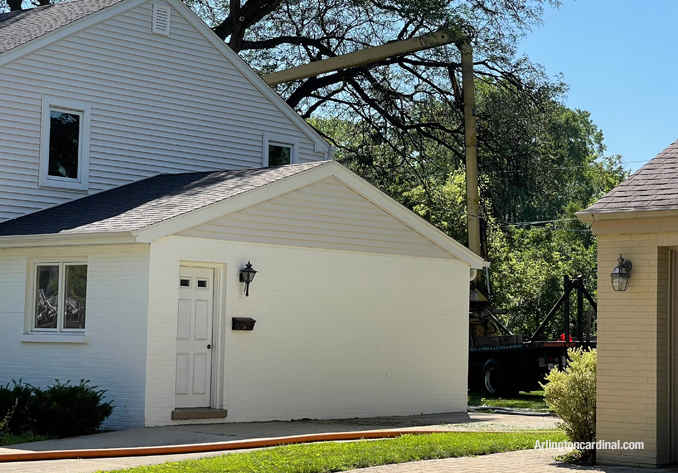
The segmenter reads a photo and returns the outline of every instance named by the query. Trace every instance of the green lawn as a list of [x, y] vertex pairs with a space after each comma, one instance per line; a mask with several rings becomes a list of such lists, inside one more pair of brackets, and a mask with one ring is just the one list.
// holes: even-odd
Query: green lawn
[[479, 455], [534, 448], [536, 440], [544, 441], [550, 440], [555, 442], [565, 440], [564, 434], [559, 432], [546, 432], [539, 434], [515, 433], [474, 433], [451, 433], [416, 435], [409, 435], [393, 439], [371, 441], [345, 442], [330, 442], [284, 446], [244, 453], [237, 453], [216, 457], [120, 470], [129, 473], [311, 473], [328, 473], [372, 466], [431, 459]]
[[19, 435], [14, 435], [7, 433], [0, 433], [0, 447], [5, 446], [37, 441], [47, 440], [51, 437], [37, 435], [30, 433]]
[[468, 406], [481, 406], [504, 407], [528, 409], [534, 411], [548, 411], [548, 407], [544, 401], [544, 391], [533, 391], [528, 393], [521, 392], [516, 396], [507, 398], [497, 397], [487, 397], [479, 393], [471, 393], [468, 397]]

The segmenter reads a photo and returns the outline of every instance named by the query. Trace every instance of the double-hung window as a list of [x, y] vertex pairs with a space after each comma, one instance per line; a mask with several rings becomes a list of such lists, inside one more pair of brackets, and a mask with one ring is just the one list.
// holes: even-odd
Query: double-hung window
[[90, 105], [65, 99], [43, 98], [40, 168], [39, 182], [41, 186], [60, 187], [70, 189], [88, 190], [89, 154]]
[[296, 163], [298, 162], [298, 140], [284, 136], [265, 133], [263, 143], [264, 147], [263, 166], [268, 167], [278, 166]]
[[59, 261], [57, 262], [39, 262], [34, 265], [33, 305], [32, 332], [61, 332], [84, 331], [86, 318], [87, 292], [87, 262], [69, 261]]

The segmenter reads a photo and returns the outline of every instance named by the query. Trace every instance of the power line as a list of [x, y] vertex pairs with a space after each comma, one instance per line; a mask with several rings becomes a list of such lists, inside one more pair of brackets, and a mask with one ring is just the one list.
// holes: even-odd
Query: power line
[[[575, 218], [562, 218], [558, 219], [545, 220], [526, 222], [502, 222], [503, 225], [511, 227], [531, 226], [536, 225], [579, 220]], [[476, 218], [484, 218], [476, 215], [469, 215], [456, 209], [441, 206], [429, 203], [423, 202], [412, 201], [413, 204], [418, 205], [425, 205], [428, 207], [452, 212], [458, 215], [468, 216]], [[560, 229], [556, 228], [553, 230], [561, 231], [590, 233], [590, 229]]]

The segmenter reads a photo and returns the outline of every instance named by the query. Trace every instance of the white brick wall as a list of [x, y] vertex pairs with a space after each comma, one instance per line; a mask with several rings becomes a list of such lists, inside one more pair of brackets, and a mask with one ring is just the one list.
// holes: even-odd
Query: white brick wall
[[[304, 418], [328, 418], [466, 411], [467, 334], [468, 330], [468, 266], [455, 260], [385, 255], [267, 245], [170, 236], [151, 244], [151, 291], [148, 339], [146, 425], [168, 424], [174, 405], [174, 356], [178, 275], [181, 262], [213, 262], [223, 269], [221, 281], [226, 300], [219, 305], [222, 310], [220, 328], [215, 329], [217, 356], [223, 367], [219, 373], [219, 392], [217, 406], [230, 410], [226, 421], [245, 421]], [[249, 299], [238, 281], [239, 270], [249, 259], [258, 271]], [[230, 326], [232, 316], [253, 317], [257, 322], [254, 332], [233, 332]]]
[[[104, 426], [116, 429], [143, 426], [145, 375], [146, 318], [148, 286], [148, 245], [128, 245], [123, 246], [104, 246], [74, 249], [73, 247], [5, 250], [0, 254], [0, 377], [0, 384], [4, 385], [14, 379], [39, 386], [51, 385], [55, 379], [77, 383], [83, 378], [107, 391], [106, 398], [114, 402], [115, 410]], [[88, 285], [86, 331], [88, 344], [26, 343], [21, 341], [24, 329], [28, 259], [37, 257], [60, 258], [69, 256], [86, 257], [88, 261]]]

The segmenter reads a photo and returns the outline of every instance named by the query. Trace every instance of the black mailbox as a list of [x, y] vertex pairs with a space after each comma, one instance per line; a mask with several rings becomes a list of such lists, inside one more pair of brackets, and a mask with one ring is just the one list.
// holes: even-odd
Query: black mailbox
[[232, 317], [232, 330], [239, 330], [252, 331], [257, 320], [247, 317]]

